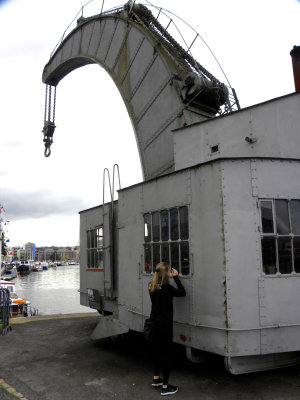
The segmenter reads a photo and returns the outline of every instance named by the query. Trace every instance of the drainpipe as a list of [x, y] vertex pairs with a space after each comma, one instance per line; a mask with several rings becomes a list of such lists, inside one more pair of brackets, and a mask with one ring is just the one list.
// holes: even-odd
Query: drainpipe
[[291, 57], [292, 57], [292, 61], [294, 77], [295, 87], [295, 91], [300, 91], [300, 46], [294, 46], [290, 53]]

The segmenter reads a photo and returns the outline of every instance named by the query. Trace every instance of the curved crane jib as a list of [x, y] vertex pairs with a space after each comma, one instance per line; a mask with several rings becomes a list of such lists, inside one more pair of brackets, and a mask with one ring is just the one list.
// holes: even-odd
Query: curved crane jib
[[[194, 123], [214, 116], [224, 100], [223, 88], [216, 80], [212, 81], [204, 75], [205, 71], [198, 76], [191, 64], [191, 60], [187, 55], [155, 19], [150, 11], [145, 6], [128, 4], [123, 10], [78, 20], [78, 25], [63, 41], [51, 57], [43, 71], [43, 83], [56, 87], [61, 79], [75, 69], [94, 62], [106, 70], [117, 86], [129, 113], [136, 137], [144, 178], [148, 179], [174, 171], [173, 130], [187, 124]], [[45, 114], [44, 130], [44, 141], [49, 153], [53, 139], [54, 121]], [[46, 97], [46, 106], [55, 109]]]

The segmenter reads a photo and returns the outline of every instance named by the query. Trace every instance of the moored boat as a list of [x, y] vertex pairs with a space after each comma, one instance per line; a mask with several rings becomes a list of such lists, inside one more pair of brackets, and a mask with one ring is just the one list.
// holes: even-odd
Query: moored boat
[[20, 265], [18, 267], [18, 271], [20, 274], [21, 275], [28, 275], [34, 269], [35, 265], [34, 260], [24, 260], [26, 261], [22, 261]]
[[41, 266], [43, 270], [48, 270], [48, 262], [44, 261], [46, 262], [42, 262]]
[[16, 276], [17, 278], [18, 273], [16, 267], [14, 266], [13, 268], [6, 270], [4, 274], [2, 275], [2, 279], [8, 281], [9, 281], [15, 278]]
[[[0, 282], [0, 288], [8, 289], [10, 294], [10, 318], [20, 317], [24, 317], [36, 315], [38, 314], [38, 310], [34, 308], [31, 307], [31, 303], [25, 299], [18, 296], [15, 290], [15, 283], [13, 282], [6, 281], [1, 279]], [[1, 303], [0, 305], [0, 311], [1, 309]]]
[[60, 262], [59, 263], [58, 261], [57, 266], [68, 266], [69, 265], [68, 262], [62, 261]]
[[33, 267], [32, 271], [35, 272], [39, 272], [43, 271], [43, 267], [39, 264], [37, 264]]

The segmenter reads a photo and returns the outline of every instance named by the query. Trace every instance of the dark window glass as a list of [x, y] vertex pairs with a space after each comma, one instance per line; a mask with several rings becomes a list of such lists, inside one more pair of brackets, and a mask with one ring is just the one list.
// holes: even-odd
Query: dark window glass
[[169, 222], [168, 211], [166, 210], [164, 210], [160, 212], [161, 218], [161, 240], [164, 241], [168, 241], [169, 237]]
[[87, 253], [88, 258], [88, 262], [87, 265], [89, 269], [91, 266], [91, 250], [88, 250]]
[[152, 262], [151, 249], [151, 245], [145, 245], [145, 249], [144, 247], [145, 253], [145, 272], [150, 273], [152, 272]]
[[94, 248], [92, 251], [92, 267], [95, 268], [96, 266], [96, 251]]
[[181, 274], [184, 275], [188, 275], [190, 271], [189, 262], [189, 243], [187, 242], [182, 242], [180, 243], [181, 259]]
[[294, 265], [295, 271], [296, 273], [300, 273], [300, 237], [295, 237], [293, 242], [294, 258]]
[[185, 240], [189, 238], [189, 232], [188, 213], [188, 209], [185, 205], [184, 207], [180, 207], [179, 211], [180, 215], [180, 236], [181, 240]]
[[273, 233], [274, 231], [273, 221], [272, 202], [270, 201], [260, 201], [261, 209], [262, 225], [263, 233]]
[[275, 239], [273, 238], [262, 238], [262, 254], [263, 266], [263, 270], [265, 274], [274, 274], [277, 272], [276, 263], [276, 246]]
[[164, 262], [168, 263], [169, 265], [169, 244], [167, 243], [165, 243], [161, 245], [161, 261]]
[[279, 272], [282, 274], [290, 274], [292, 271], [292, 257], [291, 246], [291, 242], [290, 238], [278, 238], [278, 250], [279, 268]]
[[282, 235], [288, 235], [290, 232], [289, 214], [288, 211], [288, 201], [286, 200], [276, 200], [275, 203], [276, 214], [276, 218], [277, 234]]
[[145, 233], [144, 231], [145, 238], [145, 242], [150, 242], [151, 240], [151, 215], [149, 214], [145, 214], [144, 217]]
[[171, 233], [171, 240], [177, 240], [179, 239], [179, 235], [178, 218], [178, 209], [176, 208], [172, 208], [174, 209], [170, 209], [170, 219], [171, 225], [170, 223]]
[[95, 229], [93, 230], [92, 231], [92, 248], [96, 248], [97, 246], [97, 240], [96, 229]]
[[97, 254], [97, 268], [103, 269], [101, 268], [103, 268], [103, 252], [102, 250], [98, 250], [96, 256]]
[[91, 231], [87, 231], [87, 248], [91, 248]]
[[300, 235], [300, 200], [294, 200], [290, 201], [290, 211], [291, 217], [292, 231], [294, 235]]
[[160, 231], [159, 216], [159, 212], [154, 212], [152, 215], [152, 226], [153, 240], [154, 242], [158, 242], [160, 239]]
[[177, 243], [171, 243], [171, 267], [177, 269], [179, 272], [179, 244]]
[[94, 268], [95, 266], [95, 251], [94, 249], [90, 249], [89, 251], [88, 249], [88, 268]]
[[160, 261], [160, 245], [158, 244], [153, 244], [153, 266], [155, 270], [156, 266]]

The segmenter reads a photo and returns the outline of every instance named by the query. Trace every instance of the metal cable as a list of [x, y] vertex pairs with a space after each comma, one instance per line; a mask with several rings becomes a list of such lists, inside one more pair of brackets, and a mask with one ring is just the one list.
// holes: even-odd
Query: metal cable
[[53, 125], [55, 122], [55, 118], [56, 102], [56, 92], [57, 86], [55, 86], [54, 91], [54, 97], [53, 112]]
[[52, 91], [52, 87], [53, 86], [49, 85], [49, 94], [48, 109], [48, 121], [52, 120], [51, 119], [51, 99]]
[[47, 104], [48, 90], [48, 86], [46, 83], [46, 89], [45, 98], [45, 102], [44, 117], [44, 121], [46, 121], [47, 113]]

